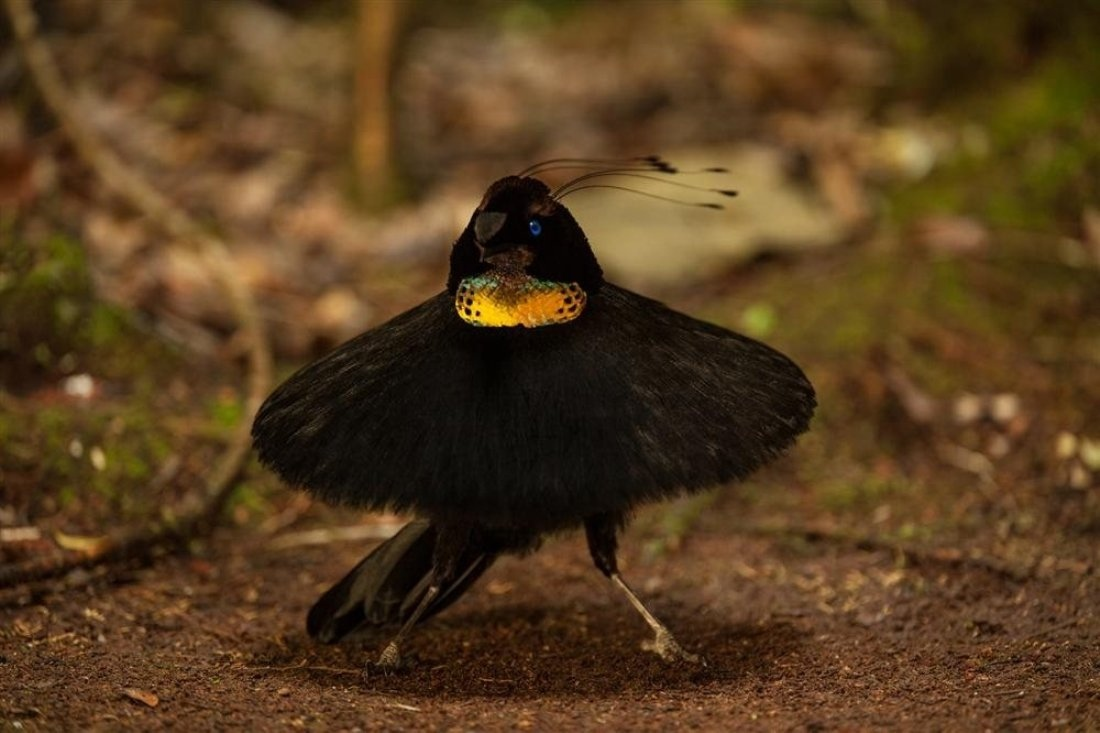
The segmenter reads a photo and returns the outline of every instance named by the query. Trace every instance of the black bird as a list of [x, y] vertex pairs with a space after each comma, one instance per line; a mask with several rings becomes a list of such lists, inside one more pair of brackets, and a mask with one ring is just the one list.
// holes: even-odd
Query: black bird
[[[742, 478], [781, 453], [807, 428], [815, 406], [814, 390], [800, 368], [784, 355], [750, 338], [695, 319], [606, 281], [585, 235], [560, 198], [579, 189], [601, 186], [603, 175], [653, 177], [677, 172], [659, 157], [623, 161], [551, 160], [493, 183], [452, 248], [446, 290], [384, 324], [361, 334], [287, 379], [261, 407], [251, 432], [261, 461], [287, 481], [324, 500], [363, 509], [409, 511], [419, 516], [372, 552], [315, 603], [307, 618], [308, 634], [329, 644], [364, 626], [402, 625], [378, 659], [383, 668], [400, 664], [400, 646], [412, 626], [451, 605], [501, 554], [531, 552], [545, 534], [583, 525], [594, 565], [626, 595], [657, 635], [647, 647], [669, 660], [695, 661], [622, 579], [616, 565], [617, 535], [636, 506]], [[533, 174], [558, 167], [595, 168], [553, 191]]]

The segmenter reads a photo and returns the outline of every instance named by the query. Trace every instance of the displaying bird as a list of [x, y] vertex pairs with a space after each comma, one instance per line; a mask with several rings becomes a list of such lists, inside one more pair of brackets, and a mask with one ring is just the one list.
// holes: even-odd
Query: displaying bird
[[[309, 635], [332, 644], [364, 626], [400, 625], [377, 662], [387, 669], [401, 664], [401, 647], [412, 627], [455, 602], [501, 554], [532, 552], [546, 534], [583, 526], [594, 565], [626, 596], [656, 634], [647, 647], [666, 659], [696, 662], [623, 580], [616, 563], [617, 537], [637, 506], [743, 478], [788, 448], [807, 427], [816, 404], [812, 386], [798, 366], [782, 354], [750, 338], [695, 319], [606, 281], [583, 230], [560, 200], [583, 188], [610, 187], [607, 176], [664, 177], [677, 169], [653, 156], [616, 162], [557, 158], [493, 182], [452, 248], [446, 291], [354, 338], [292, 376], [266, 399], [251, 430], [260, 460], [287, 481], [326, 501], [361, 509], [411, 512], [418, 517], [373, 551], [316, 602], [307, 617]], [[566, 166], [588, 170], [553, 191], [535, 175]]]

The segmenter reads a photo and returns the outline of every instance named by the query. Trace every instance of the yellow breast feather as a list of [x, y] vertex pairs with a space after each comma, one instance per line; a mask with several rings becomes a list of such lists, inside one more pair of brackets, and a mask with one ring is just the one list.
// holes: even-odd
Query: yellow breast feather
[[482, 327], [504, 327], [521, 326], [531, 328], [568, 322], [578, 317], [586, 306], [587, 295], [578, 284], [541, 280], [525, 276], [515, 276], [487, 273], [462, 280], [456, 292], [455, 303], [457, 314], [470, 325]]

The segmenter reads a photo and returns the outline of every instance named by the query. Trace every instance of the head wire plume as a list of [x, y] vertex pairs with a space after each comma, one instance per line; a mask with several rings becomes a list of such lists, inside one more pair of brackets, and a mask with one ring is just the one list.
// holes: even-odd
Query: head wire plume
[[586, 169], [587, 171], [570, 179], [553, 190], [551, 197], [557, 201], [570, 194], [589, 189], [608, 189], [628, 192], [675, 204], [719, 210], [724, 208], [720, 203], [691, 201], [601, 180], [609, 178], [628, 178], [653, 182], [681, 189], [729, 197], [737, 196], [738, 192], [732, 189], [701, 186], [679, 181], [670, 180], [665, 176], [701, 174], [729, 174], [728, 169], [721, 167], [707, 167], [696, 170], [682, 170], [657, 156], [645, 156], [640, 158], [606, 159], [564, 158], [548, 160], [530, 167], [519, 175], [528, 175], [562, 169]]
[[532, 165], [516, 174], [519, 177], [531, 176], [549, 171], [568, 169], [582, 169], [648, 171], [675, 173], [677, 169], [658, 155], [648, 155], [635, 157], [617, 158], [572, 158], [568, 157], [548, 159]]

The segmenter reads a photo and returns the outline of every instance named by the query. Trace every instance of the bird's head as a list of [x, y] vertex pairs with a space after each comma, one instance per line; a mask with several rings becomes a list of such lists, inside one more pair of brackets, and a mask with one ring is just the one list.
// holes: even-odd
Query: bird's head
[[455, 293], [463, 280], [481, 275], [494, 274], [524, 275], [535, 280], [556, 283], [575, 283], [587, 293], [594, 293], [602, 282], [602, 271], [582, 230], [566, 207], [553, 197], [551, 188], [534, 177], [509, 176], [492, 183], [453, 248], [450, 260], [449, 291]]
[[[630, 191], [667, 202], [711, 209], [724, 208], [715, 202], [691, 201], [605, 182], [613, 177], [650, 182], [723, 197], [736, 196], [736, 191], [668, 181], [667, 177], [683, 172], [657, 156], [622, 159], [594, 159], [560, 158], [537, 163], [518, 174], [502, 178], [491, 185], [452, 249], [448, 285], [460, 318], [473, 326], [535, 327], [562, 324], [581, 317], [589, 298], [596, 293], [604, 281], [602, 271], [583, 231], [560, 199], [581, 190], [597, 188]], [[533, 175], [561, 169], [577, 169], [584, 171], [553, 190]], [[725, 168], [704, 168], [694, 173], [726, 173]]]

